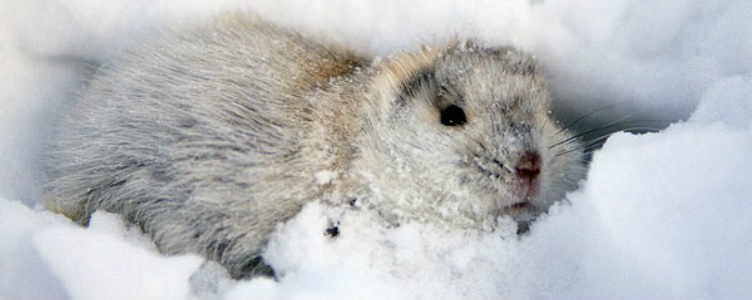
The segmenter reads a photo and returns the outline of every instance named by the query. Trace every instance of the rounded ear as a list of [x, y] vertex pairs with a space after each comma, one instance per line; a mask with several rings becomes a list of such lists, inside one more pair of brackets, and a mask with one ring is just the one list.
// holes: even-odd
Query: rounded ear
[[371, 95], [370, 104], [374, 111], [375, 122], [388, 119], [394, 109], [400, 106], [405, 105], [406, 93], [414, 92], [423, 87], [423, 81], [434, 63], [438, 55], [436, 50], [426, 46], [413, 52], [394, 54], [386, 58], [386, 60], [375, 65], [376, 71], [373, 79], [370, 84], [370, 88], [373, 92]]
[[416, 96], [422, 91], [435, 89], [436, 85], [436, 80], [434, 74], [429, 70], [419, 70], [404, 82], [402, 83], [402, 87], [398, 97], [395, 102], [396, 106], [406, 106], [408, 99]]

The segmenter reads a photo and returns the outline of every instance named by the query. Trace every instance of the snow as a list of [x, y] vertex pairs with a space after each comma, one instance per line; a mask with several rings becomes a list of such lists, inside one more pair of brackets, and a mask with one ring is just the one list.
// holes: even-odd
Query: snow
[[[0, 299], [351, 299], [507, 298], [522, 299], [752, 299], [752, 150], [752, 2], [683, 0], [585, 2], [572, 0], [443, 1], [302, 0], [262, 1], [124, 1], [0, 0]], [[604, 125], [627, 116], [635, 120], [658, 120], [675, 122], [657, 134], [616, 133], [594, 155], [587, 180], [533, 226], [528, 234], [517, 238], [512, 222], [492, 233], [444, 228], [430, 224], [406, 224], [392, 229], [367, 211], [343, 211], [315, 203], [307, 206], [297, 217], [279, 227], [265, 256], [279, 273], [279, 281], [263, 278], [233, 282], [217, 265], [204, 264], [197, 255], [165, 256], [158, 253], [149, 239], [114, 215], [96, 212], [88, 229], [41, 209], [37, 161], [43, 140], [91, 71], [90, 64], [102, 61], [140, 35], [207, 17], [223, 10], [237, 7], [252, 10], [273, 21], [362, 49], [382, 54], [441, 39], [472, 36], [487, 44], [512, 44], [535, 53], [549, 73], [557, 100], [555, 108], [562, 118], [571, 120], [605, 107], [582, 122], [588, 126]], [[333, 220], [340, 221], [340, 233], [335, 239], [323, 234]], [[321, 173], [318, 179], [325, 184], [334, 175]]]
[[34, 235], [33, 242], [43, 261], [48, 264], [53, 274], [62, 281], [72, 299], [186, 299], [189, 291], [188, 280], [194, 271], [201, 265], [202, 259], [197, 256], [182, 256], [166, 258], [156, 253], [154, 247], [144, 247], [137, 240], [143, 237], [140, 233], [130, 240], [120, 217], [113, 215], [97, 215], [87, 230], [79, 227], [63, 226], [59, 228], [47, 228]]

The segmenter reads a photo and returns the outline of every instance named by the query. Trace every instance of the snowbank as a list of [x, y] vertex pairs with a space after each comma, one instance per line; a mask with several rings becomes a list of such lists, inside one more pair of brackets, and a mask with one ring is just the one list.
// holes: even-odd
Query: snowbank
[[[0, 299], [178, 299], [205, 298], [228, 299], [344, 299], [355, 298], [392, 299], [466, 298], [563, 299], [627, 298], [644, 299], [739, 299], [752, 297], [752, 163], [752, 7], [752, 2], [683, 0], [586, 2], [568, 0], [458, 1], [348, 1], [344, 0], [282, 1], [114, 1], [0, 0], [0, 95]], [[90, 71], [89, 64], [103, 60], [138, 35], [165, 26], [202, 18], [232, 7], [248, 8], [273, 21], [381, 54], [427, 41], [455, 36], [473, 36], [486, 43], [513, 44], [535, 53], [549, 71], [557, 98], [556, 107], [564, 119], [574, 119], [608, 106], [582, 123], [595, 127], [623, 117], [678, 121], [659, 133], [637, 135], [618, 132], [594, 155], [588, 179], [522, 237], [515, 236], [513, 223], [493, 234], [442, 228], [427, 224], [410, 224], [388, 229], [367, 212], [343, 212], [314, 203], [276, 232], [266, 257], [281, 275], [279, 280], [230, 281], [221, 270], [193, 255], [170, 257], [160, 255], [145, 236], [110, 214], [96, 213], [89, 228], [83, 229], [60, 216], [34, 208], [40, 198], [35, 163], [45, 136]], [[341, 221], [340, 235], [333, 239], [322, 234], [333, 216]]]

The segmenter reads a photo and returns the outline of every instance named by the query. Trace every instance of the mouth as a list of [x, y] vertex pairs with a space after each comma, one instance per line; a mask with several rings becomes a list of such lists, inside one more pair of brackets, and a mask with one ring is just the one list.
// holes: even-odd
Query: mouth
[[515, 203], [509, 206], [510, 209], [513, 210], [519, 210], [528, 209], [532, 207], [532, 205], [529, 201], [525, 200], [525, 201]]
[[523, 200], [525, 201], [518, 202], [505, 207], [502, 211], [502, 213], [511, 217], [514, 221], [518, 223], [518, 233], [521, 229], [523, 232], [528, 230], [527, 228], [531, 222], [535, 220], [540, 212], [538, 208], [531, 202], [527, 200]]
[[536, 180], [517, 180], [511, 187], [512, 194], [523, 200], [519, 203], [529, 203], [530, 200], [536, 197], [539, 193], [539, 182]]
[[[511, 184], [507, 183], [501, 183], [506, 185], [508, 191], [512, 191], [510, 196], [516, 198], [515, 202], [505, 207], [507, 211], [527, 211], [535, 208], [531, 201], [537, 193], [537, 186], [528, 182], [515, 182]], [[486, 176], [494, 180], [498, 180], [503, 176], [499, 173], [486, 169], [481, 165], [477, 165], [477, 169]]]
[[[508, 175], [501, 172], [508, 171], [505, 165], [495, 159], [491, 160], [481, 160], [476, 157], [475, 166], [479, 172], [497, 183], [493, 185], [502, 185], [506, 188], [497, 187], [507, 191], [507, 197], [511, 197], [512, 204], [507, 205], [505, 209], [509, 212], [517, 212], [521, 213], [535, 209], [533, 202], [539, 192], [539, 182], [537, 175], [539, 171], [538, 167], [519, 166], [515, 169], [509, 170]], [[525, 172], [534, 173], [534, 175], [530, 175]], [[502, 180], [508, 177], [512, 180]]]

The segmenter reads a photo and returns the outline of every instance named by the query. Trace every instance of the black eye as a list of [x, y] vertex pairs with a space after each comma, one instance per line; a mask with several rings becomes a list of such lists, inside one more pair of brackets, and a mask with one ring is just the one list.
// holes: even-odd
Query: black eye
[[450, 105], [441, 111], [441, 123], [446, 126], [459, 126], [465, 124], [467, 121], [466, 116], [462, 108], [455, 105]]

